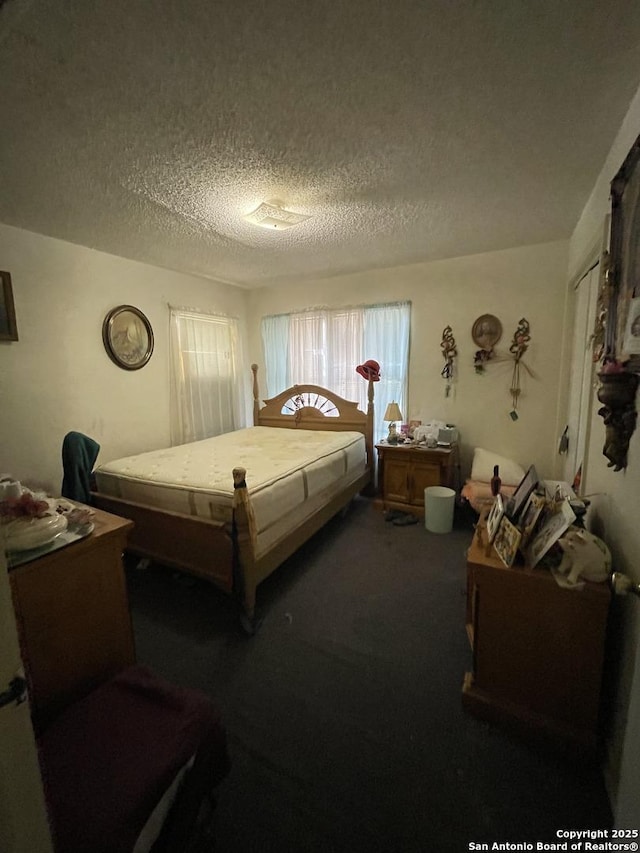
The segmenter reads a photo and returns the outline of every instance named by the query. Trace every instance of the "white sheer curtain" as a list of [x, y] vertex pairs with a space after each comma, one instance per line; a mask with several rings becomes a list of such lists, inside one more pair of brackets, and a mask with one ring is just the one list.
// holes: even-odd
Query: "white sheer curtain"
[[276, 315], [262, 318], [262, 334], [265, 352], [269, 354], [265, 367], [265, 376], [266, 386], [265, 397], [270, 397], [291, 386], [293, 382], [291, 378], [289, 352], [289, 315]]
[[315, 309], [297, 313], [262, 318], [262, 333], [265, 356], [268, 396], [272, 396], [296, 383], [308, 383], [321, 385], [348, 399], [357, 401], [365, 412], [367, 405], [367, 383], [354, 369], [368, 359], [375, 359], [381, 366], [381, 381], [375, 385], [375, 409], [374, 438], [379, 441], [388, 431], [383, 419], [387, 403], [396, 400], [405, 418], [408, 414], [407, 382], [410, 328], [410, 302], [350, 307], [341, 309]]
[[170, 335], [171, 381], [170, 387], [171, 441], [173, 445], [196, 441], [236, 429], [240, 424], [241, 417], [238, 372], [239, 349], [237, 321], [233, 318], [199, 313], [194, 311], [170, 308]]
[[377, 360], [381, 367], [381, 381], [376, 384], [375, 403], [375, 439], [379, 440], [388, 434], [388, 428], [383, 419], [387, 404], [393, 401], [397, 402], [404, 419], [408, 421], [408, 372], [411, 312], [409, 303], [398, 303], [391, 305], [377, 305], [366, 307], [364, 318], [364, 344], [365, 352], [375, 354], [366, 356]]

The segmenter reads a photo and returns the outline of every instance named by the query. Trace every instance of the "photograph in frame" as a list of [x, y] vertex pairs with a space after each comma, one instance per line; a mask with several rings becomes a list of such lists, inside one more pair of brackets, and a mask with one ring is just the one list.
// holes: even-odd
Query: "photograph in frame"
[[531, 494], [522, 512], [519, 524], [522, 536], [521, 540], [520, 547], [524, 548], [531, 537], [546, 505], [546, 499], [544, 495], [537, 494], [534, 490]]
[[557, 507], [555, 511], [546, 518], [540, 529], [532, 538], [526, 551], [526, 562], [532, 568], [536, 566], [542, 558], [575, 520], [576, 516], [571, 507], [568, 499], [564, 499]]
[[516, 523], [520, 514], [527, 503], [529, 497], [536, 487], [538, 483], [538, 476], [535, 467], [531, 465], [509, 500], [506, 509], [506, 514], [511, 521]]
[[499, 527], [505, 511], [504, 502], [501, 495], [497, 495], [491, 507], [487, 516], [486, 525], [487, 535], [489, 543], [493, 542]]
[[497, 534], [493, 543], [495, 551], [508, 569], [513, 565], [520, 544], [521, 536], [521, 531], [505, 516], [502, 517]]

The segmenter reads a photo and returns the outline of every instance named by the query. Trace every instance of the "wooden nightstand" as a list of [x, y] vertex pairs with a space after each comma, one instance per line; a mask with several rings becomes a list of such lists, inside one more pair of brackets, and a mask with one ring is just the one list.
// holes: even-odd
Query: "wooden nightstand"
[[391, 445], [381, 443], [376, 445], [378, 457], [378, 492], [382, 497], [385, 509], [396, 509], [424, 516], [424, 489], [430, 486], [455, 486], [455, 474], [458, 464], [458, 449], [457, 444], [447, 448], [429, 448], [417, 445]]

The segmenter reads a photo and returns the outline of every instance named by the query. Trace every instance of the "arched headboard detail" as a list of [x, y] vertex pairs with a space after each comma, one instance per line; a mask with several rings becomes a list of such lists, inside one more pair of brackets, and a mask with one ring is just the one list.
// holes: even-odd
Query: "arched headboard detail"
[[253, 407], [254, 425], [296, 429], [296, 428], [335, 431], [359, 431], [365, 436], [368, 465], [373, 468], [373, 434], [374, 396], [373, 381], [368, 379], [368, 404], [366, 413], [361, 410], [356, 402], [346, 400], [328, 389], [309, 384], [295, 385], [264, 401], [263, 407], [260, 403], [257, 375], [258, 369], [257, 364], [252, 364], [253, 382]]

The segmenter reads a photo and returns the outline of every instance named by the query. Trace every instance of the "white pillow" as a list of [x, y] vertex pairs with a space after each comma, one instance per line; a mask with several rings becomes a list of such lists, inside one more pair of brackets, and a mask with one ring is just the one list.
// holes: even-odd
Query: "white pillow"
[[508, 485], [518, 485], [526, 473], [521, 466], [514, 461], [482, 448], [475, 448], [471, 473], [471, 479], [485, 482], [489, 482], [493, 475], [493, 470], [495, 465], [499, 465], [499, 475], [503, 484]]

